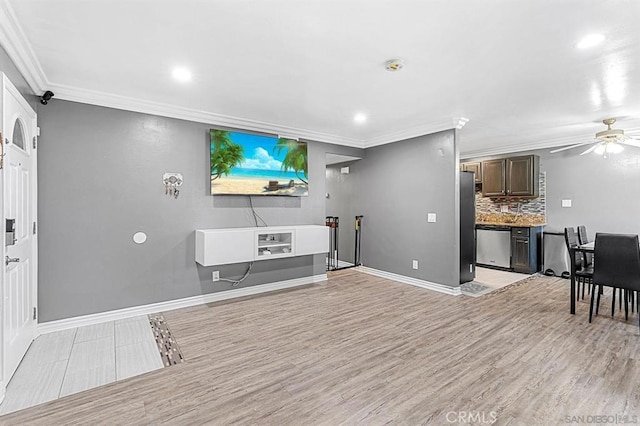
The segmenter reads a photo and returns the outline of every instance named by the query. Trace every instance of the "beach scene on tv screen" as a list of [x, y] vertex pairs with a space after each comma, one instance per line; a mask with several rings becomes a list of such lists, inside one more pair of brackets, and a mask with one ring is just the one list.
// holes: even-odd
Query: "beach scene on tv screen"
[[308, 196], [308, 178], [307, 143], [290, 139], [221, 130], [211, 129], [210, 134], [211, 139], [210, 152], [211, 178], [211, 195], [261, 195]]

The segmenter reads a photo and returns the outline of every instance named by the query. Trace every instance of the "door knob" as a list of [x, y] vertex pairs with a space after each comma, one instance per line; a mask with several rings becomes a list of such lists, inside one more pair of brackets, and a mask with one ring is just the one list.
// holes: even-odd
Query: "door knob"
[[19, 262], [20, 260], [20, 258], [11, 258], [8, 256], [6, 256], [5, 259], [5, 263], [8, 267], [9, 263]]

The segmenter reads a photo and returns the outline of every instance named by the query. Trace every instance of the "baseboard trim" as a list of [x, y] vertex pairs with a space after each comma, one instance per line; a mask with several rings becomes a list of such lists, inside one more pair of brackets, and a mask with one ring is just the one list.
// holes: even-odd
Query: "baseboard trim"
[[368, 274], [389, 279], [394, 281], [419, 287], [426, 289], [431, 290], [450, 295], [457, 296], [462, 294], [462, 293], [459, 287], [452, 287], [411, 277], [401, 275], [364, 266], [359, 266], [354, 269]]
[[347, 262], [339, 260], [337, 262], [337, 268], [343, 268], [352, 267], [355, 265], [352, 263]]
[[327, 273], [323, 274], [276, 282], [231, 290], [156, 303], [75, 317], [46, 322], [38, 324], [38, 334], [44, 334], [84, 326], [90, 325], [142, 315], [172, 310], [215, 302], [254, 295], [327, 281]]

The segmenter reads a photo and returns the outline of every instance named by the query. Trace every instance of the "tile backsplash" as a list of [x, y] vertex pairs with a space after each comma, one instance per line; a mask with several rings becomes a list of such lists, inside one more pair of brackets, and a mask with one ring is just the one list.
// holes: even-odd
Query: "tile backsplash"
[[513, 197], [505, 198], [493, 198], [483, 197], [481, 192], [476, 192], [476, 214], [490, 214], [501, 213], [501, 206], [508, 206], [509, 210], [508, 213], [519, 213], [523, 215], [542, 215], [546, 217], [546, 172], [540, 172], [539, 177], [539, 197], [534, 199], [526, 198], [517, 198]]

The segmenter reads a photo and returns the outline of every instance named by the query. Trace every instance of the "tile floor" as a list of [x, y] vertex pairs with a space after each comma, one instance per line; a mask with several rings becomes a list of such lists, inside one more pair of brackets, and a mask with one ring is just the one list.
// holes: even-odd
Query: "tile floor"
[[494, 289], [499, 289], [516, 282], [531, 276], [526, 274], [517, 273], [487, 268], [477, 267], [476, 270], [476, 277], [474, 281], [478, 282]]
[[33, 342], [22, 361], [7, 388], [5, 399], [0, 406], [0, 415], [5, 414], [49, 401], [68, 395], [154, 370], [164, 368], [147, 315], [135, 317], [41, 335]]
[[479, 297], [486, 294], [529, 277], [531, 275], [510, 272], [488, 268], [476, 267], [476, 277], [472, 282], [466, 283], [461, 286], [462, 294], [468, 296], [475, 297]]

